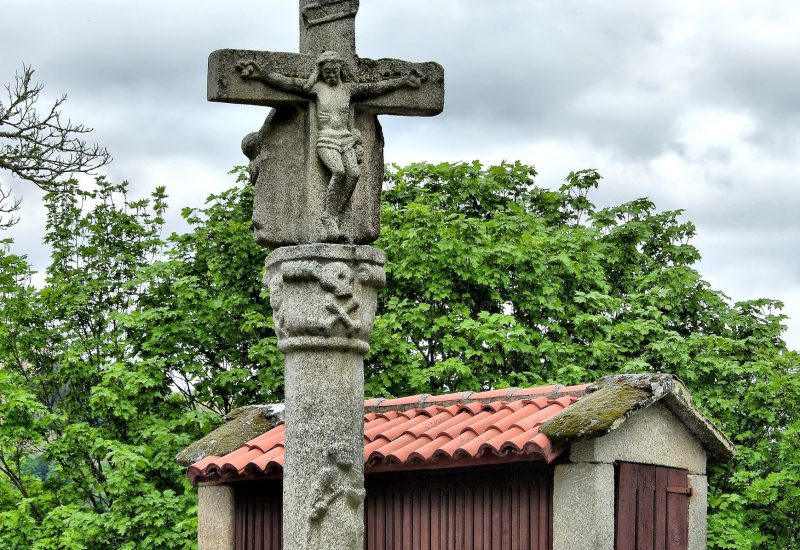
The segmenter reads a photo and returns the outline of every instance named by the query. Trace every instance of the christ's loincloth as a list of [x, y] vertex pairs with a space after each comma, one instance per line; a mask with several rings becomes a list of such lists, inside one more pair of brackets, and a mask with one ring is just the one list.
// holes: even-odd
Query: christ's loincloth
[[342, 130], [338, 130], [326, 128], [320, 131], [317, 141], [317, 149], [329, 149], [335, 151], [340, 154], [344, 154], [349, 151], [354, 151], [358, 162], [361, 163], [363, 158], [363, 147], [361, 137], [359, 132], [346, 129]]

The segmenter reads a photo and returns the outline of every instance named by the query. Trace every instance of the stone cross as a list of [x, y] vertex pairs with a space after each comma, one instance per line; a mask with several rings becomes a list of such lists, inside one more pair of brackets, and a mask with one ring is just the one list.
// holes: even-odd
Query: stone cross
[[355, 21], [359, 0], [300, 0], [300, 54], [219, 49], [209, 57], [208, 98], [212, 101], [253, 104], [273, 107], [261, 129], [246, 136], [241, 147], [250, 160], [250, 174], [255, 186], [253, 222], [258, 243], [276, 249], [266, 258], [264, 283], [269, 289], [278, 346], [284, 353], [286, 439], [283, 502], [283, 545], [290, 550], [363, 550], [364, 461], [363, 463], [363, 356], [367, 353], [377, 306], [377, 292], [385, 282], [383, 252], [368, 245], [378, 238], [380, 227], [380, 197], [383, 180], [383, 139], [378, 114], [431, 116], [443, 111], [445, 74], [438, 63], [411, 63], [392, 59], [366, 60], [355, 55]]
[[355, 54], [355, 18], [359, 5], [358, 0], [300, 0], [300, 54], [224, 49], [212, 53], [209, 59], [208, 96], [209, 101], [262, 105], [274, 107], [261, 129], [245, 137], [241, 147], [250, 160], [251, 176], [255, 184], [254, 222], [257, 242], [269, 247], [321, 242], [359, 244], [369, 244], [377, 239], [380, 229], [380, 196], [383, 178], [383, 135], [376, 115], [386, 114], [418, 116], [431, 116], [442, 112], [444, 100], [444, 76], [442, 67], [435, 63], [411, 63], [394, 59], [364, 60]]

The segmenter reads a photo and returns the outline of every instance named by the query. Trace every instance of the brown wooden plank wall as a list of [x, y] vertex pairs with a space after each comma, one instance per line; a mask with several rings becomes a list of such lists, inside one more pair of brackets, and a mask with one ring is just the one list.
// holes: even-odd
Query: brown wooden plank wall
[[237, 484], [235, 488], [235, 532], [236, 550], [281, 550], [282, 538], [282, 480], [270, 480]]
[[[365, 506], [365, 549], [370, 550], [550, 550], [552, 546], [552, 468], [540, 468], [522, 464], [508, 466], [441, 471], [429, 471], [368, 475], [366, 481], [367, 496]], [[236, 488], [236, 550], [280, 550], [281, 514], [281, 481], [243, 483]]]
[[550, 550], [552, 543], [552, 470], [517, 466], [459, 472], [445, 472], [386, 475], [367, 477], [367, 500], [365, 508], [366, 550]]
[[648, 465], [629, 463], [618, 463], [616, 474], [616, 550], [686, 550], [688, 546], [688, 511], [689, 499], [687, 470]]

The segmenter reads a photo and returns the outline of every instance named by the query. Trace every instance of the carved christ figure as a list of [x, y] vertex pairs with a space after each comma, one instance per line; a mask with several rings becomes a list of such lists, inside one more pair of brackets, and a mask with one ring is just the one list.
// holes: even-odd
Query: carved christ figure
[[325, 233], [334, 241], [342, 238], [341, 223], [360, 176], [360, 165], [363, 159], [363, 151], [360, 134], [353, 124], [352, 107], [354, 99], [379, 96], [401, 88], [420, 88], [421, 80], [416, 72], [405, 76], [372, 82], [358, 82], [349, 71], [343, 59], [337, 52], [326, 51], [317, 58], [315, 68], [308, 79], [290, 77], [264, 68], [253, 61], [239, 62], [236, 66], [242, 79], [260, 81], [275, 88], [300, 95], [314, 100], [316, 105], [318, 132], [316, 147], [318, 157], [331, 174], [330, 180], [327, 186], [321, 222]]

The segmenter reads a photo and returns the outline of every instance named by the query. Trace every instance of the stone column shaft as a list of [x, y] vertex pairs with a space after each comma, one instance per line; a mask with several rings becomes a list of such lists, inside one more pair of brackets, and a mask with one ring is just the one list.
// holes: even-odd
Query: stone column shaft
[[285, 411], [286, 437], [283, 502], [284, 548], [294, 550], [362, 550], [364, 537], [363, 514], [364, 490], [363, 467], [363, 355], [369, 350], [368, 339], [372, 329], [377, 303], [377, 291], [384, 284], [383, 253], [369, 246], [314, 244], [280, 248], [267, 258], [265, 282], [269, 287], [279, 348], [285, 353]]
[[313, 351], [287, 353], [285, 365], [286, 389], [286, 453], [284, 483], [284, 549], [363, 549], [363, 359], [355, 353]]

